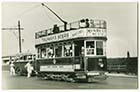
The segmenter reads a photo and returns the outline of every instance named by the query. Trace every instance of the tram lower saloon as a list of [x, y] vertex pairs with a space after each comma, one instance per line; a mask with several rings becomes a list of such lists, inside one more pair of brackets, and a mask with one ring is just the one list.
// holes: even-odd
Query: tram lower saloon
[[[68, 81], [86, 81], [86, 80], [90, 82], [90, 81], [99, 80], [105, 80], [106, 78], [105, 72], [107, 67], [106, 58], [104, 49], [103, 44], [105, 44], [105, 42], [100, 40], [94, 40], [89, 39], [91, 40], [80, 40], [64, 42], [59, 42], [59, 44], [55, 43], [56, 44], [46, 45], [45, 45], [37, 47], [39, 51], [38, 50], [38, 55], [39, 57], [36, 62], [37, 64], [38, 77], [49, 79], [61, 80]], [[96, 47], [95, 45], [96, 43]]]

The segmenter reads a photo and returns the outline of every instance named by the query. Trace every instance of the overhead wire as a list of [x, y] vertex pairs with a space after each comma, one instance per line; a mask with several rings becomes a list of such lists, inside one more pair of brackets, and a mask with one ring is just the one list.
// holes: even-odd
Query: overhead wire
[[[20, 18], [26, 14], [30, 12], [39, 7], [41, 6], [37, 5], [34, 5], [34, 6], [22, 12], [21, 14], [17, 15], [17, 18]], [[17, 39], [18, 39], [18, 37], [16, 33], [14, 32], [16, 31], [12, 31], [12, 32]], [[17, 28], [17, 26], [12, 27], [15, 28]], [[27, 36], [26, 35], [26, 37], [27, 37]]]
[[[14, 30], [9, 32], [12, 32], [13, 34], [16, 38], [18, 41], [18, 36], [16, 32], [18, 30]], [[16, 24], [15, 26], [14, 24], [13, 28], [17, 28]]]
[[22, 12], [21, 14], [17, 15], [18, 18], [22, 17], [24, 15], [29, 12], [30, 12], [39, 7], [40, 7], [40, 5], [36, 5]]
[[[20, 18], [24, 16], [24, 15], [38, 8], [39, 7], [41, 7], [41, 5], [37, 5], [39, 4], [35, 5], [32, 7], [24, 11], [15, 17]], [[45, 13], [50, 20], [54, 22], [56, 22], [56, 20], [55, 20], [49, 16], [48, 12], [43, 6], [43, 8], [45, 12]], [[17, 39], [18, 39], [18, 37], [15, 31], [12, 32]], [[16, 25], [16, 27], [17, 27], [17, 26]], [[24, 35], [25, 35], [25, 34], [24, 33]], [[27, 37], [27, 36], [26, 35], [26, 37]]]

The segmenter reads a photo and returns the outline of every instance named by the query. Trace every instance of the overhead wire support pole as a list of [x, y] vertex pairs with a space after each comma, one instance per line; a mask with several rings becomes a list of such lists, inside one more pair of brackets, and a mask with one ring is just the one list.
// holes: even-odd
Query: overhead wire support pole
[[20, 21], [18, 21], [18, 27], [14, 28], [2, 28], [2, 30], [18, 30], [19, 36], [18, 38], [19, 42], [19, 53], [22, 53], [22, 49], [21, 46], [22, 48], [21, 41], [21, 30], [24, 30], [24, 28], [21, 28], [20, 25]]
[[21, 48], [22, 50], [21, 45], [21, 34], [20, 25], [20, 21], [18, 21], [18, 25], [19, 37], [19, 53], [22, 53], [22, 51]]
[[40, 4], [50, 10], [53, 14], [57, 16], [57, 18], [59, 18], [64, 24], [64, 29], [66, 32], [67, 28], [67, 22], [65, 21], [60, 17], [52, 10], [43, 3]]

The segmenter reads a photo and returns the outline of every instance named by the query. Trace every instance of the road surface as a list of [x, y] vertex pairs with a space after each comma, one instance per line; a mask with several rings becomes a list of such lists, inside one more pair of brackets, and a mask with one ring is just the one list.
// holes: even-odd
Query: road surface
[[138, 84], [137, 83], [138, 80], [137, 77], [108, 77], [108, 79], [107, 80], [103, 82], [87, 83], [75, 83], [60, 81], [47, 80], [39, 79], [36, 77], [27, 78], [26, 76], [9, 76], [9, 72], [7, 71], [2, 71], [2, 88], [3, 90], [12, 89], [137, 89]]

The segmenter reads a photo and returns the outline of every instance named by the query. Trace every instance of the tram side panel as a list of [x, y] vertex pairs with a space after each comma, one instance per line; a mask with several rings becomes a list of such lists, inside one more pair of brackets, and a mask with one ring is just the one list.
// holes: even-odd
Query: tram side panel
[[62, 80], [64, 76], [67, 77], [75, 79], [86, 79], [86, 74], [84, 70], [85, 67], [84, 62], [84, 57], [78, 56], [74, 57], [61, 58], [49, 59], [39, 59], [35, 62], [37, 62], [36, 66], [37, 64], [38, 77], [42, 77], [43, 78], [48, 77], [48, 78], [53, 76], [56, 77], [59, 75], [60, 78], [61, 76]]
[[38, 75], [36, 76], [44, 78], [46, 78], [44, 77], [53, 79], [54, 77], [58, 77], [58, 76], [63, 79], [63, 76], [70, 77], [74, 79], [81, 80], [85, 80], [90, 77], [91, 78], [96, 77], [95, 79], [99, 80], [106, 79], [106, 78], [105, 74], [104, 74], [107, 69], [107, 66], [106, 57], [95, 58], [91, 58], [83, 57], [77, 56], [79, 57], [68, 58], [64, 58], [48, 59], [38, 59], [37, 62], [37, 67]]
[[37, 62], [37, 65], [38, 77], [52, 77], [52, 76], [65, 74], [68, 75], [66, 74], [70, 74], [74, 73], [73, 58], [58, 58], [54, 59], [39, 59], [35, 62]]

